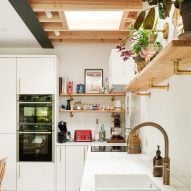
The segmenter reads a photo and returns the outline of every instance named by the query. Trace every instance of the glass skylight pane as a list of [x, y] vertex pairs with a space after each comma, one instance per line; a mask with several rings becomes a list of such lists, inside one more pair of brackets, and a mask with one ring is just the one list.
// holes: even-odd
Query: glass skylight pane
[[123, 12], [121, 11], [66, 11], [64, 12], [67, 20], [68, 25], [70, 30], [115, 30], [119, 29], [119, 27], [121, 20]]

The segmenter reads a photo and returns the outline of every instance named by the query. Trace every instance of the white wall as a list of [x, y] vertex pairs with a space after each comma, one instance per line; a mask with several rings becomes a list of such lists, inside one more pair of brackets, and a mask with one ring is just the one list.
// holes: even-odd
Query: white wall
[[[190, 84], [191, 82], [191, 76], [174, 76], [169, 80], [170, 86], [170, 91], [160, 90], [155, 90], [151, 92], [151, 97], [143, 101], [147, 103], [147, 108], [144, 104], [144, 121], [150, 121], [159, 123], [166, 131], [168, 135], [169, 139], [170, 149], [171, 169], [171, 173], [187, 185], [191, 186], [191, 154], [190, 150], [191, 140], [191, 88]], [[156, 129], [149, 127], [143, 128], [143, 147], [145, 152], [155, 155], [156, 145], [161, 145], [163, 151], [164, 145], [164, 141], [162, 136], [160, 132]]]
[[[39, 48], [27, 49], [22, 48], [12, 49], [6, 48], [0, 49], [0, 54], [3, 55], [22, 54], [20, 55], [27, 54], [56, 54], [60, 61], [61, 66], [60, 72], [60, 76], [65, 77], [67, 76], [69, 80], [73, 81], [75, 88], [77, 83], [84, 83], [84, 69], [99, 69], [97, 68], [103, 69], [104, 73], [104, 80], [108, 75], [108, 65], [110, 52], [112, 48], [115, 48], [116, 44], [96, 43], [95, 44], [89, 43], [67, 43], [62, 45], [58, 45], [53, 49], [43, 49]], [[74, 117], [70, 117], [69, 113], [60, 113], [60, 120], [63, 120], [67, 122], [68, 128], [73, 134], [74, 129], [94, 129], [96, 125], [96, 118], [98, 118], [101, 126], [102, 122], [105, 126], [107, 131], [107, 137], [110, 137], [110, 129], [113, 125], [113, 118], [111, 117], [111, 113], [104, 113], [106, 114], [100, 113], [97, 114], [93, 113], [74, 113]], [[97, 98], [93, 97], [89, 98], [86, 97], [82, 98], [75, 98], [75, 102], [80, 100], [84, 102], [95, 103], [99, 103], [106, 106], [109, 104], [111, 105], [114, 103], [108, 98], [99, 97]], [[65, 104], [67, 98], [62, 97], [60, 100], [60, 104], [63, 103]]]

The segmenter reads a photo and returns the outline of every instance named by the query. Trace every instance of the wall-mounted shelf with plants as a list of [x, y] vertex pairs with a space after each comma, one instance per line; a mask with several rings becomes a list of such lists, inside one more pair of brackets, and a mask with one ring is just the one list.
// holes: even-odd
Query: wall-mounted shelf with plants
[[166, 90], [170, 87], [166, 86], [160, 86], [159, 84], [163, 81], [174, 75], [186, 75], [191, 74], [191, 71], [185, 69], [191, 66], [191, 53], [190, 55], [191, 49], [191, 39], [190, 41], [186, 40], [174, 40], [168, 44], [147, 66], [126, 86], [126, 89], [132, 91], [141, 91], [148, 90], [152, 88], [161, 88], [165, 87]]

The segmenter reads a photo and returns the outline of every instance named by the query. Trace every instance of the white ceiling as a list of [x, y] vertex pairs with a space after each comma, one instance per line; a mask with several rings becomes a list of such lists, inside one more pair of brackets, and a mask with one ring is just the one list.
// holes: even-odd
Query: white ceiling
[[25, 24], [11, 5], [8, 0], [0, 0], [0, 48], [17, 48], [15, 47], [22, 48], [29, 48], [34, 47], [32, 48], [37, 48], [41, 47], [34, 37], [33, 36]]

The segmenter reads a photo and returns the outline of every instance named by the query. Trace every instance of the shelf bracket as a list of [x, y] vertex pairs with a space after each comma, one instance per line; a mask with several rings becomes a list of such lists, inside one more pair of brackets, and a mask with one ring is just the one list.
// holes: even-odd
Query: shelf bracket
[[114, 101], [115, 100], [113, 95], [111, 98], [111, 101]]
[[156, 85], [153, 83], [154, 79], [153, 78], [150, 82], [150, 88], [153, 89], [166, 89], [168, 92], [169, 88], [169, 83], [166, 85]]
[[145, 93], [137, 91], [135, 94], [139, 96], [149, 96], [150, 97], [151, 96], [151, 92]]
[[73, 101], [73, 98], [70, 94], [70, 99], [68, 100]]
[[74, 116], [72, 112], [70, 112], [70, 117], [73, 117]]
[[177, 60], [173, 60], [174, 66], [174, 74], [177, 75], [191, 75], [191, 70], [181, 70], [180, 67], [180, 63], [181, 59], [175, 59]]

